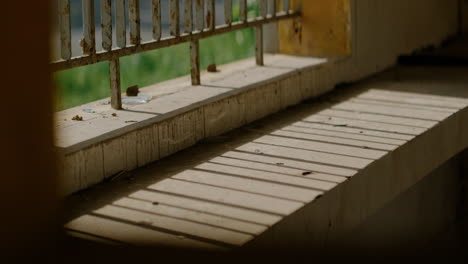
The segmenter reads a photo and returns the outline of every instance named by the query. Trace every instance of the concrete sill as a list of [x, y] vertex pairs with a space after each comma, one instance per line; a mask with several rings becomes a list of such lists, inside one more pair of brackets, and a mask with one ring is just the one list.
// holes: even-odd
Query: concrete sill
[[[417, 185], [441, 165], [468, 147], [468, 109], [467, 70], [463, 68], [437, 68], [399, 67], [355, 86], [337, 90], [314, 103], [306, 102], [216, 138], [206, 144], [200, 144], [146, 167], [134, 171], [135, 176], [132, 180], [128, 174], [107, 184], [101, 184], [79, 195], [71, 195], [65, 204], [69, 211], [65, 227], [71, 235], [102, 242], [129, 245], [170, 246], [215, 250], [276, 248], [297, 250], [305, 247], [307, 254], [342, 246], [356, 246], [356, 242], [363, 242], [355, 232], [369, 219], [411, 188]], [[429, 235], [426, 222], [449, 221], [448, 217], [438, 217], [446, 212], [444, 207], [455, 207], [453, 202], [443, 195], [451, 181], [444, 173], [430, 189], [420, 189], [421, 206], [414, 211], [424, 223], [413, 222], [415, 228], [405, 229], [404, 240], [408, 229], [414, 236]], [[395, 234], [391, 234], [389, 243], [395, 247]], [[434, 202], [437, 196], [446, 202]], [[403, 214], [396, 217], [405, 220]]]
[[[167, 156], [188, 147], [205, 138], [215, 136], [248, 123], [295, 104], [305, 99], [322, 94], [332, 89], [336, 83], [342, 81], [342, 75], [338, 73], [346, 59], [326, 59], [280, 55], [265, 55], [265, 67], [255, 66], [254, 59], [248, 59], [221, 66], [218, 73], [202, 73], [202, 86], [191, 86], [189, 75], [141, 89], [154, 97], [148, 104], [132, 106], [124, 105], [124, 110], [117, 111], [110, 109], [110, 105], [102, 105], [103, 100], [76, 107], [59, 112], [55, 114], [56, 132], [55, 145], [59, 156], [62, 184], [61, 194], [66, 195], [86, 188], [122, 171], [131, 170]], [[71, 121], [74, 115], [83, 116], [83, 121]], [[82, 109], [92, 109], [92, 113], [86, 112]]]

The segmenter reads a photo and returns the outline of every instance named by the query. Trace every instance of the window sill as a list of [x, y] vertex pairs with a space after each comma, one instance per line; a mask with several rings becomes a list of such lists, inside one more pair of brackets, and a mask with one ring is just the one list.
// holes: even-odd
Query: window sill
[[[102, 181], [122, 171], [131, 170], [167, 156], [190, 146], [203, 139], [218, 135], [251, 122], [312, 97], [333, 89], [334, 85], [341, 81], [336, 67], [347, 59], [326, 59], [280, 55], [265, 55], [265, 67], [255, 66], [254, 59], [247, 59], [219, 67], [219, 72], [202, 74], [202, 86], [191, 86], [188, 76], [143, 88], [142, 92], [153, 95], [153, 99], [148, 104], [129, 106], [124, 105], [124, 109], [118, 111], [111, 109], [109, 105], [101, 105], [102, 100], [69, 109], [56, 113], [56, 134], [55, 145], [61, 161], [60, 166], [62, 177], [62, 194], [66, 195], [86, 188]], [[70, 119], [77, 115], [83, 117], [83, 121], [74, 121]], [[93, 113], [84, 112], [83, 109], [91, 109]]]
[[132, 180], [124, 179], [101, 185], [81, 195], [71, 196], [69, 201], [70, 215], [66, 227], [73, 235], [77, 232], [88, 239], [105, 239], [124, 243], [189, 247], [222, 250], [243, 246], [248, 248], [264, 247], [298, 248], [305, 245], [322, 247], [345, 242], [349, 233], [403, 192], [416, 184], [445, 162], [468, 147], [468, 93], [466, 89], [466, 70], [459, 68], [412, 68], [398, 67], [399, 80], [395, 80], [395, 72], [390, 71], [358, 85], [329, 94], [332, 101], [303, 104], [225, 135], [223, 141], [201, 144], [135, 172], [139, 176]]

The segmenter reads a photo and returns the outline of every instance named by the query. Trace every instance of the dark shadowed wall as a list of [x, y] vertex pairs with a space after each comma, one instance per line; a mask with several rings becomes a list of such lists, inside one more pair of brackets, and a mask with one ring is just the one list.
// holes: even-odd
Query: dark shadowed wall
[[[49, 13], [47, 1], [3, 1], [2, 6], [2, 15], [0, 21], [2, 28], [2, 39], [0, 47], [2, 57], [1, 72], [2, 89], [0, 108], [0, 207], [0, 250], [2, 258], [7, 255], [25, 256], [44, 255], [52, 256], [56, 239], [57, 201], [55, 193], [55, 161], [52, 150], [52, 89], [48, 71], [49, 49], [48, 45]], [[3, 263], [12, 263], [10, 260]]]

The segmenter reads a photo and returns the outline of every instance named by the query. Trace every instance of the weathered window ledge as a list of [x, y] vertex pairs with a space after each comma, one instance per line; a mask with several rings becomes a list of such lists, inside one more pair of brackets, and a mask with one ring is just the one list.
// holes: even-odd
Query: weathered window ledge
[[[315, 103], [304, 103], [266, 119], [244, 127], [205, 144], [201, 144], [135, 172], [138, 177], [117, 180], [112, 183], [100, 185], [84, 194], [70, 197], [67, 229], [72, 235], [108, 243], [170, 246], [225, 250], [239, 247], [248, 248], [268, 247], [297, 248], [304, 246], [318, 250], [335, 245], [354, 245], [350, 232], [406, 190], [415, 185], [448, 160], [468, 147], [468, 94], [466, 68], [438, 68], [398, 67], [371, 80], [342, 91], [332, 92], [329, 97]], [[412, 231], [427, 234], [425, 222], [448, 222], [456, 201], [446, 200], [448, 204], [436, 203], [428, 205], [432, 209], [416, 212], [425, 223], [418, 223]], [[429, 197], [442, 194], [452, 198], [451, 190], [438, 187], [437, 193], [424, 194]], [[450, 177], [441, 177], [438, 183], [445, 184], [451, 181]]]
[[[56, 147], [62, 161], [61, 166], [63, 185], [62, 193], [66, 195], [86, 188], [122, 171], [131, 170], [167, 156], [188, 147], [205, 138], [211, 137], [241, 126], [297, 103], [330, 90], [340, 81], [339, 66], [347, 59], [326, 59], [280, 55], [266, 55], [264, 67], [256, 66], [252, 58], [219, 67], [220, 73], [203, 73], [201, 86], [192, 86], [188, 76], [142, 89], [145, 93], [153, 95], [153, 100], [144, 105], [124, 106], [124, 110], [118, 111], [111, 109], [109, 105], [102, 105], [102, 100], [62, 111], [56, 114]], [[83, 121], [74, 121], [70, 119], [76, 115], [83, 116]], [[82, 109], [91, 109], [95, 113], [87, 113]]]

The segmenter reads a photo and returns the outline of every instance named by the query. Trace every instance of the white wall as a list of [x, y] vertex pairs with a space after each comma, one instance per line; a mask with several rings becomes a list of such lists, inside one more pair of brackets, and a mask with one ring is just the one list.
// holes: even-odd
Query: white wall
[[398, 56], [402, 54], [407, 54], [429, 45], [437, 45], [450, 36], [458, 33], [459, 21], [458, 16], [459, 12], [458, 5], [458, 0], [351, 0], [352, 61], [340, 71], [342, 81], [347, 81], [360, 79], [394, 65]]

